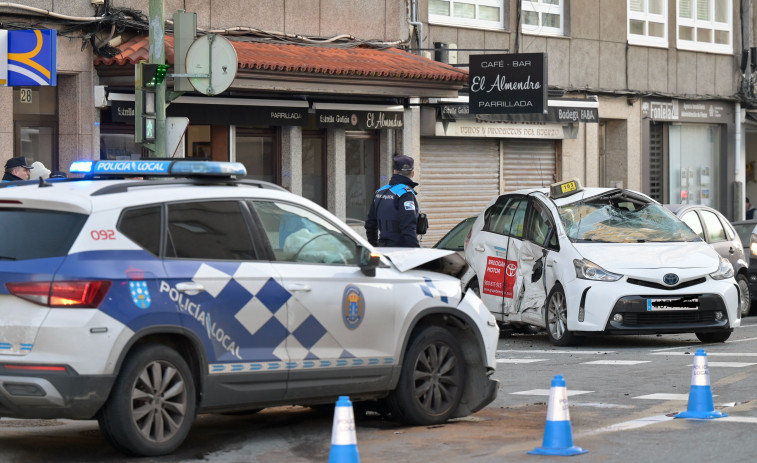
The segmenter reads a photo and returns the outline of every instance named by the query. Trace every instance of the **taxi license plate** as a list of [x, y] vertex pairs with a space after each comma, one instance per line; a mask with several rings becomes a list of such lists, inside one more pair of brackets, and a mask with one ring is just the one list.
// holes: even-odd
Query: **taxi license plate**
[[696, 298], [692, 298], [690, 299], [647, 299], [647, 311], [665, 311], [688, 310], [697, 310], [699, 306], [698, 299]]

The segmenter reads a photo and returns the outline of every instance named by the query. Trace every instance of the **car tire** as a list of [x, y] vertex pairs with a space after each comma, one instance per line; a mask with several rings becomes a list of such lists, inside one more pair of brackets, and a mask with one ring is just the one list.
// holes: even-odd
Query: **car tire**
[[580, 339], [568, 330], [567, 325], [567, 305], [564, 291], [561, 285], [557, 282], [550, 292], [547, 298], [547, 302], [545, 308], [545, 324], [548, 337], [553, 345], [562, 347], [573, 346], [580, 343]]
[[456, 338], [448, 330], [435, 326], [429, 326], [420, 331], [411, 341], [404, 358], [398, 384], [387, 400], [392, 416], [409, 425], [431, 425], [445, 423], [459, 406], [463, 392], [466, 366], [464, 356]]
[[742, 318], [747, 316], [751, 309], [751, 294], [750, 290], [749, 281], [746, 275], [740, 273], [736, 277], [736, 281], [738, 285], [740, 294], [739, 307], [740, 313]]
[[481, 294], [479, 284], [477, 278], [473, 278], [470, 282], [467, 288], [467, 290], [471, 290], [476, 296], [480, 298]]
[[127, 356], [108, 399], [97, 417], [102, 434], [116, 449], [126, 454], [136, 456], [157, 456], [171, 453], [181, 445], [190, 430], [196, 411], [196, 388], [191, 372], [185, 360], [173, 349], [163, 345], [147, 344], [138, 347]]
[[731, 331], [722, 331], [720, 332], [713, 332], [695, 333], [696, 337], [703, 343], [721, 343], [726, 341], [731, 336]]

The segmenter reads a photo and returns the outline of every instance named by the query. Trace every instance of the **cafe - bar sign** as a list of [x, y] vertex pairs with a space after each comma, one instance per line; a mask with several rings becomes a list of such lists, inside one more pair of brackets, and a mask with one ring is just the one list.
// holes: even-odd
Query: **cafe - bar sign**
[[543, 53], [526, 53], [522, 54], [499, 54], [473, 55], [469, 56], [470, 84], [469, 104], [470, 114], [512, 114], [545, 113], [547, 109], [548, 93], [547, 68], [547, 55]]

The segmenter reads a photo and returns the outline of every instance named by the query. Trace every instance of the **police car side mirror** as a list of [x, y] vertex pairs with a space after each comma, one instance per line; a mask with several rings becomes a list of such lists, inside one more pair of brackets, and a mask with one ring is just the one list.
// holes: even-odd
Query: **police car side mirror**
[[360, 262], [359, 264], [361, 272], [365, 275], [373, 278], [376, 274], [376, 269], [380, 263], [381, 254], [370, 250], [366, 248], [360, 248]]

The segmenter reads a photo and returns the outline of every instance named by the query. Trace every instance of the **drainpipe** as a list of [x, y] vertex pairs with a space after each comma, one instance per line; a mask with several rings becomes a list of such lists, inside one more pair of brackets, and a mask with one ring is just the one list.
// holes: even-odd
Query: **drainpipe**
[[409, 15], [408, 22], [411, 25], [416, 27], [418, 32], [418, 47], [419, 51], [418, 54], [422, 56], [423, 42], [423, 22], [418, 21], [417, 6], [417, 0], [411, 0], [411, 11], [409, 11]]
[[744, 218], [745, 210], [744, 212], [746, 192], [745, 193], [746, 184], [745, 179], [741, 172], [742, 130], [742, 112], [740, 103], [738, 101], [735, 105], [735, 120], [734, 129], [735, 133], [734, 150], [734, 175], [736, 183], [741, 183], [740, 194], [740, 198], [734, 198], [735, 208], [733, 215], [737, 220], [741, 220]]

